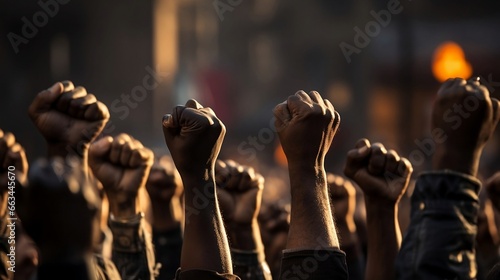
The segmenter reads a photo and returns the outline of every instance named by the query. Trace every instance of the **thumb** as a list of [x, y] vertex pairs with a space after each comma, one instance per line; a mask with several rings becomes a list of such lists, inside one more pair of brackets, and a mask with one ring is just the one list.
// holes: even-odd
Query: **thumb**
[[368, 160], [371, 152], [371, 147], [370, 142], [364, 138], [359, 140], [356, 144], [354, 149], [350, 150], [347, 155], [346, 164], [344, 170], [344, 174], [348, 177], [352, 179], [354, 175], [366, 162], [366, 165]]
[[102, 158], [108, 155], [111, 149], [111, 145], [113, 141], [113, 137], [107, 136], [95, 142], [90, 146], [89, 153], [89, 158], [94, 160], [97, 159]]
[[40, 113], [49, 110], [54, 102], [56, 101], [63, 92], [63, 83], [57, 82], [52, 86], [48, 89], [44, 90], [37, 94], [29, 109], [30, 117], [34, 118]]

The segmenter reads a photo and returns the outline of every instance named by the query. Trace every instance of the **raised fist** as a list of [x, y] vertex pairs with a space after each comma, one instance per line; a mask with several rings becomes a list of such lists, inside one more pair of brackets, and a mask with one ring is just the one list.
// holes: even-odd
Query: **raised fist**
[[46, 262], [68, 260], [79, 260], [91, 253], [101, 235], [98, 220], [98, 215], [101, 203], [96, 186], [88, 181], [80, 165], [81, 161], [68, 158], [55, 158], [50, 161], [40, 160], [31, 167], [29, 178], [29, 185], [23, 189], [25, 202], [19, 210], [26, 230], [40, 249], [40, 262]]
[[[137, 140], [126, 134], [120, 134], [114, 138], [110, 137], [105, 137], [92, 144], [89, 151], [89, 164], [95, 176], [102, 184], [110, 202], [110, 210], [115, 215], [133, 215], [137, 213], [121, 213], [120, 209], [127, 208], [134, 205], [138, 195], [139, 189], [145, 186], [154, 158], [152, 151], [145, 147]], [[134, 210], [132, 207], [127, 210]]]
[[[15, 184], [15, 181], [9, 180], [9, 177], [14, 178], [20, 183], [24, 185], [27, 181], [28, 168], [28, 164], [24, 149], [20, 144], [16, 142], [15, 136], [11, 133], [5, 133], [0, 129], [0, 191], [7, 191], [9, 186], [10, 185]], [[13, 173], [16, 176], [12, 176]]]
[[249, 225], [253, 222], [257, 221], [257, 217], [259, 213], [264, 185], [264, 179], [260, 174], [256, 173], [252, 167], [242, 166], [231, 160], [224, 161], [218, 160], [215, 169], [218, 200], [222, 215], [226, 224], [235, 225]]
[[346, 165], [344, 169], [344, 174], [358, 184], [365, 194], [366, 199], [374, 199], [392, 203], [397, 203], [405, 192], [407, 188], [410, 177], [413, 170], [410, 162], [406, 159], [401, 157], [393, 150], [387, 151], [383, 145], [379, 143], [375, 143], [371, 145], [367, 139], [362, 139], [357, 142], [356, 147], [348, 152]]
[[276, 118], [275, 124], [282, 146], [287, 158], [289, 166], [299, 164], [310, 167], [314, 165], [323, 164], [324, 157], [328, 151], [340, 122], [340, 117], [328, 100], [322, 98], [317, 92], [313, 91], [307, 94], [303, 91], [298, 91], [295, 95], [289, 96], [287, 101], [277, 105], [274, 110], [274, 114]]
[[441, 87], [438, 92], [436, 100], [433, 106], [432, 115], [432, 132], [438, 145], [436, 151], [434, 158], [434, 169], [450, 169], [475, 175], [480, 155], [485, 144], [488, 140], [493, 132], [498, 122], [499, 116], [498, 110], [499, 104], [498, 100], [490, 97], [488, 89], [484, 86], [480, 84], [479, 79], [475, 79], [467, 81], [460, 78], [448, 79]]
[[356, 228], [354, 220], [354, 214], [356, 206], [356, 189], [350, 181], [343, 178], [341, 176], [335, 175], [331, 173], [327, 173], [327, 179], [329, 191], [330, 199], [333, 211], [337, 225], [347, 228], [351, 232], [355, 232]]
[[42, 91], [36, 96], [29, 109], [29, 113], [30, 117], [49, 145], [49, 149], [58, 149], [57, 153], [66, 152], [69, 147], [81, 155], [82, 151], [86, 151], [89, 145], [97, 136], [101, 132], [110, 116], [107, 107], [102, 103], [97, 101], [96, 97], [92, 94], [87, 94], [86, 88], [80, 87], [76, 87], [69, 81], [58, 82], [48, 89]]
[[181, 179], [178, 173], [174, 163], [170, 156], [166, 155], [158, 159], [158, 161], [152, 166], [150, 174], [147, 181], [146, 187], [152, 202], [152, 204], [156, 202], [166, 204], [170, 203], [173, 197], [180, 197], [183, 188]]
[[224, 138], [226, 130], [224, 125], [216, 116], [212, 109], [208, 107], [204, 107], [196, 101], [191, 99], [183, 106], [179, 106], [175, 107], [172, 114], [166, 114], [163, 119], [163, 128], [165, 140], [177, 168], [182, 177], [185, 178], [192, 176], [208, 178], [208, 176], [214, 174], [208, 174], [208, 170], [213, 168]]

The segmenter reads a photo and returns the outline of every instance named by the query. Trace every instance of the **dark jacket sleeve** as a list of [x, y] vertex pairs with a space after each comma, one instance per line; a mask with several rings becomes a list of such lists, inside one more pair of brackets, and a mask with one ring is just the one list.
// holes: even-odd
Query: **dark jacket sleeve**
[[161, 264], [158, 279], [161, 280], [171, 280], [175, 278], [176, 271], [180, 267], [180, 263], [182, 248], [183, 241], [182, 230], [180, 226], [174, 229], [165, 231], [160, 231], [153, 229], [153, 245], [154, 243], [156, 261]]
[[144, 228], [144, 219], [142, 213], [135, 218], [125, 221], [118, 221], [110, 218], [109, 226], [113, 234], [113, 242], [112, 259], [116, 266], [123, 280], [149, 280], [155, 278], [155, 258], [151, 238]]
[[411, 202], [411, 221], [396, 262], [397, 279], [474, 279], [477, 272], [474, 247], [477, 231], [477, 217], [479, 208], [478, 193], [481, 185], [479, 181], [473, 177], [452, 171], [445, 170], [438, 172], [431, 172], [423, 174], [418, 178]]
[[265, 260], [265, 254], [261, 251], [246, 251], [231, 249], [232, 260], [233, 266], [233, 273], [239, 276], [243, 280], [271, 280], [272, 278], [269, 266], [268, 265]]
[[202, 280], [200, 279], [207, 280], [241, 280], [238, 276], [231, 274], [220, 274], [214, 271], [206, 270], [198, 270], [196, 269], [183, 271], [179, 268], [177, 271], [175, 279], [178, 280]]
[[286, 280], [311, 279], [319, 280], [336, 279], [336, 280], [349, 279], [346, 261], [346, 256], [344, 252], [335, 248], [328, 249], [322, 248], [315, 249], [291, 250], [284, 250], [282, 260], [280, 275], [279, 279]]

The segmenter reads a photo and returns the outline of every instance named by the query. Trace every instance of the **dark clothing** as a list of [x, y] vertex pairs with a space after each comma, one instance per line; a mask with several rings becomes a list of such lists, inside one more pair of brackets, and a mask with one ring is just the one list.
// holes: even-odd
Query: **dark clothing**
[[200, 279], [207, 280], [239, 280], [241, 279], [237, 276], [232, 274], [220, 274], [214, 271], [206, 270], [191, 270], [181, 271], [181, 269], [178, 269], [175, 279], [178, 280], [202, 280]]
[[233, 266], [233, 273], [239, 276], [243, 280], [271, 280], [272, 278], [269, 266], [266, 262], [264, 253], [260, 251], [246, 251], [234, 249], [231, 249], [231, 253]]
[[170, 280], [174, 279], [177, 270], [180, 266], [180, 262], [182, 249], [183, 239], [181, 227], [180, 226], [174, 229], [166, 231], [159, 231], [153, 229], [153, 242], [155, 250], [156, 261], [162, 265], [159, 271], [159, 280]]
[[129, 220], [124, 220], [120, 221], [110, 218], [109, 222], [109, 226], [113, 234], [113, 244], [112, 259], [123, 280], [150, 280], [155, 278], [155, 258], [152, 246], [151, 238], [145, 231], [143, 223], [144, 222], [143, 213]]
[[285, 280], [289, 280], [310, 279], [314, 280], [319, 279], [336, 279], [349, 279], [346, 261], [346, 256], [344, 252], [335, 248], [328, 249], [322, 248], [315, 249], [291, 250], [284, 250], [282, 260], [280, 276], [280, 279]]
[[456, 172], [445, 170], [446, 171], [424, 173], [418, 178], [411, 202], [411, 220], [396, 262], [397, 279], [423, 279], [427, 280], [438, 279], [475, 279], [477, 271], [475, 256], [475, 242], [477, 231], [477, 219], [479, 207], [478, 194], [481, 184], [476, 178]]

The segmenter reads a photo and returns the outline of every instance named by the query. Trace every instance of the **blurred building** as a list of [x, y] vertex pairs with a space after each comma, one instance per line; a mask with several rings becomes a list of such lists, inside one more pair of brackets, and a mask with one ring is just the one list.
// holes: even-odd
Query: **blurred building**
[[[35, 2], [3, 1], [0, 6], [2, 40], [0, 44], [0, 83], [2, 90], [0, 127], [16, 133], [31, 155], [42, 155], [41, 140], [25, 113], [32, 98], [40, 90], [59, 80], [70, 79], [94, 93], [111, 108], [112, 122], [105, 133], [129, 132], [151, 146], [164, 148], [160, 125], [162, 115], [189, 98], [197, 98], [205, 105], [213, 107], [228, 128], [224, 154], [249, 159], [240, 151], [254, 149], [258, 160], [272, 161], [276, 142], [276, 136], [259, 139], [271, 126], [272, 108], [297, 90], [317, 90], [332, 101], [342, 116], [342, 124], [335, 142], [335, 155], [343, 155], [358, 138], [365, 137], [381, 141], [408, 154], [417, 147], [415, 141], [425, 136], [431, 102], [439, 84], [432, 72], [433, 55], [439, 45], [447, 41], [456, 42], [464, 51], [464, 59], [471, 65], [472, 73], [499, 82], [500, 37], [496, 35], [500, 26], [500, 11], [496, 0], [473, 2], [467, 1], [368, 1], [230, 0], [85, 1], [52, 0]], [[27, 21], [40, 26], [30, 39], [22, 34]], [[14, 48], [9, 33], [25, 37], [26, 41]], [[154, 76], [158, 83], [144, 91], [144, 80]], [[343, 164], [343, 157], [333, 156], [329, 163], [332, 167]], [[499, 97], [500, 85], [492, 83], [492, 94]], [[257, 138], [258, 148], [249, 144], [249, 137]], [[47, 8], [48, 3], [57, 3], [58, 10]], [[47, 14], [46, 24], [40, 12]]]

